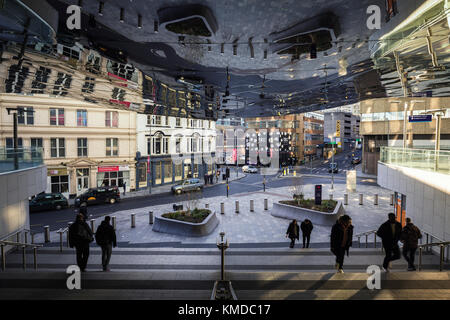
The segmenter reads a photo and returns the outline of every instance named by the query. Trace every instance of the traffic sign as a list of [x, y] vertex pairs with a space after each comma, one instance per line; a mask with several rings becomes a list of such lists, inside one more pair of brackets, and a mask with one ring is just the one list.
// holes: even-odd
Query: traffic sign
[[429, 115], [417, 115], [409, 116], [409, 122], [432, 122], [432, 116], [431, 114]]

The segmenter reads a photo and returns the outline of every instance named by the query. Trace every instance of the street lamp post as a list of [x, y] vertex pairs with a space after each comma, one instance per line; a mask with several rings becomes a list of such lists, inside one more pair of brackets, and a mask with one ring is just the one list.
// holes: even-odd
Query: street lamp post
[[224, 265], [225, 251], [229, 246], [228, 241], [225, 236], [225, 232], [221, 231], [219, 235], [220, 236], [220, 240], [218, 237], [216, 244], [217, 246], [221, 251], [221, 280], [223, 281], [225, 280], [224, 269]]

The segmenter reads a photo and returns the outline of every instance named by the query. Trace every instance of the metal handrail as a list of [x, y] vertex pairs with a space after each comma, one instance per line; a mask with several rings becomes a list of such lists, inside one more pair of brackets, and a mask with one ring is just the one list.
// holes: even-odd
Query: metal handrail
[[[420, 271], [422, 262], [422, 258], [423, 248], [438, 246], [440, 247], [440, 264], [439, 271], [443, 271], [444, 259], [445, 254], [444, 253], [444, 249], [448, 246], [450, 246], [450, 241], [433, 243], [422, 244], [418, 246], [419, 252], [419, 256], [418, 271]], [[444, 261], [448, 261], [448, 254], [446, 260]]]
[[55, 233], [59, 233], [60, 237], [60, 252], [64, 251], [63, 250], [63, 234], [66, 233], [67, 233], [67, 247], [69, 247], [69, 228], [67, 227], [63, 228], [61, 228]]
[[[359, 248], [361, 247], [361, 243], [360, 240], [362, 236], [365, 236], [366, 240], [366, 246], [364, 247], [368, 248], [368, 239], [369, 235], [374, 234], [374, 248], [376, 248], [376, 239], [377, 235], [376, 234], [377, 230], [372, 230], [363, 233], [357, 234], [352, 237], [354, 237], [358, 238], [358, 244]], [[381, 249], [383, 250], [382, 246]]]
[[36, 271], [37, 267], [37, 249], [38, 247], [42, 247], [42, 245], [36, 244], [31, 244], [20, 242], [6, 241], [2, 240], [0, 241], [1, 259], [1, 267], [2, 271], [5, 271], [6, 267], [6, 259], [5, 246], [9, 245], [12, 246], [22, 247], [22, 254], [23, 266], [22, 264], [24, 271], [26, 268], [26, 248], [28, 247], [32, 247], [33, 249], [34, 263], [34, 268]]

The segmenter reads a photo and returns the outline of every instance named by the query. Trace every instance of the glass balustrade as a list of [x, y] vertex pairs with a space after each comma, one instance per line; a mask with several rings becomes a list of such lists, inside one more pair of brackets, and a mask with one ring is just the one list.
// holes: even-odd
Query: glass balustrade
[[429, 171], [433, 171], [446, 174], [450, 174], [450, 151], [440, 151], [436, 152], [435, 150], [423, 149], [398, 148], [392, 147], [381, 147], [380, 152], [380, 162], [387, 164], [390, 164], [407, 167], [420, 169]]
[[0, 147], [0, 173], [34, 167], [38, 166], [43, 164], [43, 148], [18, 147], [16, 152], [14, 148], [10, 148]]

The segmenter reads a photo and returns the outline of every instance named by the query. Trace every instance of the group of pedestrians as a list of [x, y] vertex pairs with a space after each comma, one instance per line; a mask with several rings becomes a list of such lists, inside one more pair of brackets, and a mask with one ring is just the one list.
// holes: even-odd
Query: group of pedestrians
[[[69, 246], [76, 249], [76, 254], [77, 264], [81, 271], [85, 273], [90, 251], [90, 245], [94, 240], [94, 236], [93, 232], [86, 221], [85, 216], [81, 212], [77, 214], [75, 222], [69, 227]], [[101, 247], [102, 253], [102, 263], [103, 271], [109, 271], [108, 267], [112, 252], [112, 248], [117, 246], [115, 230], [110, 223], [110, 217], [106, 216], [97, 229], [95, 236], [96, 243]]]
[[[407, 218], [405, 228], [396, 219], [395, 214], [389, 212], [388, 220], [381, 225], [376, 233], [382, 240], [385, 256], [382, 267], [385, 272], [389, 272], [391, 268], [391, 262], [400, 259], [401, 255], [400, 252], [399, 241], [403, 243], [402, 253], [408, 264], [408, 271], [416, 271], [414, 263], [416, 251], [418, 247], [418, 242], [422, 235], [418, 227], [413, 224], [410, 218]], [[353, 228], [351, 216], [343, 215], [336, 222], [331, 229], [330, 244], [330, 250], [335, 255], [336, 259], [335, 267], [338, 273], [344, 273], [343, 268], [345, 255], [349, 256], [349, 250], [352, 245], [353, 233]], [[310, 238], [313, 229], [313, 225], [311, 221], [307, 219], [301, 223], [301, 228], [295, 219], [290, 223], [285, 236], [291, 238], [290, 248], [294, 248], [295, 240], [299, 240], [299, 231], [302, 230], [303, 238], [303, 248], [309, 248]]]
[[299, 242], [299, 231], [301, 228], [303, 239], [303, 248], [309, 248], [310, 240], [311, 233], [313, 229], [313, 225], [311, 221], [308, 219], [306, 219], [302, 222], [300, 227], [298, 226], [297, 222], [298, 221], [294, 219], [290, 224], [288, 228], [286, 233], [286, 237], [288, 237], [291, 239], [290, 248], [294, 248], [296, 238]]

